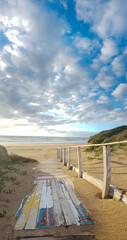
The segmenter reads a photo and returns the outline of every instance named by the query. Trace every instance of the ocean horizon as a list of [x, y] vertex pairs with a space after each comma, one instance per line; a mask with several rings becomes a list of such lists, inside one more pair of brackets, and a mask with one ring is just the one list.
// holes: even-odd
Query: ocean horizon
[[61, 137], [45, 136], [0, 136], [0, 144], [6, 144], [11, 143], [9, 144], [24, 143], [86, 143], [88, 141], [89, 137]]

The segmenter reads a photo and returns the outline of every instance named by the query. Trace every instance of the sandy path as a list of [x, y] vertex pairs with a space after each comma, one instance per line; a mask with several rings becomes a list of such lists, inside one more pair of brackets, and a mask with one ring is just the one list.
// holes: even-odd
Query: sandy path
[[[67, 167], [62, 167], [67, 175], [73, 178], [73, 182], [77, 193], [80, 199], [83, 203], [89, 209], [92, 216], [95, 222], [95, 233], [97, 240], [127, 240], [127, 205], [119, 201], [110, 199], [104, 200], [101, 199], [101, 194], [100, 190], [88, 183], [82, 179], [78, 179], [77, 174], [70, 171], [67, 171]], [[19, 153], [17, 154], [29, 157], [28, 156], [36, 159], [40, 162], [52, 158], [56, 158], [56, 148], [62, 147], [65, 145], [63, 144], [19, 144], [15, 145], [8, 145], [7, 148], [9, 152]], [[113, 161], [117, 162], [117, 160], [120, 164], [115, 163], [116, 170], [114, 168], [113, 173], [117, 170], [117, 173], [121, 173], [125, 172], [126, 173], [125, 168], [125, 164], [127, 164], [127, 160], [126, 155], [123, 157], [119, 151], [119, 159], [116, 159], [115, 154], [113, 160]], [[115, 174], [113, 176], [114, 182], [119, 184], [121, 187], [124, 183], [124, 187], [126, 187], [126, 174]], [[93, 164], [93, 168], [90, 169], [97, 173], [96, 175], [100, 176], [98, 171], [102, 172], [102, 165], [100, 169], [98, 164]], [[95, 169], [95, 167], [96, 166], [99, 168]], [[75, 161], [75, 155], [74, 158]], [[123, 166], [123, 171], [122, 169]]]

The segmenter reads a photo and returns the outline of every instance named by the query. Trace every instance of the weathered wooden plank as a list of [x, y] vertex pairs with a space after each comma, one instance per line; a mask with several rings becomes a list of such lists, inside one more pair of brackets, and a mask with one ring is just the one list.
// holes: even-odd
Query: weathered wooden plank
[[69, 195], [67, 189], [66, 184], [65, 186], [65, 181], [63, 181], [65, 180], [61, 181], [61, 186], [64, 193], [67, 201], [73, 214], [74, 220], [74, 224], [77, 224], [75, 225], [80, 226], [80, 216], [73, 202], [72, 201], [72, 200]]
[[79, 169], [72, 165], [72, 170], [77, 173], [79, 174]]
[[66, 225], [68, 226], [73, 224], [74, 222], [74, 217], [71, 211], [65, 196], [62, 190], [61, 185], [59, 181], [55, 180], [56, 181], [57, 191], [59, 192], [60, 204], [65, 220], [65, 225]]
[[65, 167], [66, 161], [66, 148], [64, 148], [63, 151], [63, 164]]
[[50, 180], [47, 180], [47, 200], [46, 204], [47, 210], [47, 228], [52, 227], [53, 227], [54, 223], [53, 214], [53, 202], [52, 193], [51, 184]]
[[83, 206], [79, 200], [70, 186], [66, 180], [66, 185], [67, 189], [72, 201], [77, 209], [78, 212], [80, 216], [80, 219], [81, 225], [84, 224], [93, 224], [93, 222], [90, 217], [89, 213], [86, 207]]
[[17, 230], [22, 230], [25, 226], [29, 213], [31, 208], [35, 193], [36, 193], [36, 187], [35, 189], [31, 195], [29, 195], [29, 197], [27, 199], [26, 204], [25, 202], [24, 206], [22, 210], [22, 213], [19, 217], [16, 223], [15, 228]]
[[37, 228], [46, 228], [46, 219], [47, 221], [46, 216], [46, 209], [47, 195], [47, 191], [46, 180], [44, 180], [42, 188], [41, 196], [40, 201], [39, 210], [37, 224]]
[[36, 227], [36, 223], [38, 212], [39, 205], [40, 199], [42, 188], [43, 182], [41, 181], [40, 183], [40, 180], [37, 184], [36, 192], [34, 196], [34, 199], [32, 204], [31, 209], [29, 213], [29, 214], [25, 228], [26, 229], [35, 229]]
[[37, 177], [37, 181], [41, 180], [39, 181], [43, 180], [56, 179], [63, 178], [67, 178], [70, 176], [66, 175], [61, 175], [57, 174], [55, 175], [49, 176], [51, 175], [47, 176], [49, 175], [45, 176], [41, 176]]
[[73, 235], [60, 236], [56, 236], [40, 237], [33, 237], [27, 238], [29, 237], [25, 238], [21, 238], [18, 240], [96, 240], [94, 235], [93, 234], [89, 234], [88, 231], [86, 234], [78, 235], [73, 234]]
[[29, 195], [26, 195], [21, 202], [20, 206], [16, 214], [16, 218], [18, 218], [21, 212], [25, 202]]
[[78, 169], [79, 171], [78, 176], [79, 178], [82, 177], [82, 168], [81, 155], [81, 151], [80, 147], [77, 148], [78, 162]]
[[62, 163], [62, 147], [60, 150], [60, 160]]
[[71, 147], [69, 147], [68, 150], [68, 170], [70, 170], [71, 164]]
[[54, 224], [55, 226], [59, 226], [64, 225], [65, 220], [64, 219], [61, 207], [60, 205], [59, 192], [57, 192], [57, 189], [55, 180], [52, 180], [51, 183], [53, 195], [53, 206]]
[[109, 193], [110, 182], [111, 176], [111, 159], [110, 146], [103, 146], [103, 157], [104, 173], [103, 187], [102, 194], [102, 198], [108, 197]]
[[84, 179], [93, 184], [97, 187], [101, 189], [102, 191], [103, 187], [103, 183], [102, 180], [94, 178], [94, 177], [89, 175], [87, 172], [83, 172], [82, 176], [83, 178]]

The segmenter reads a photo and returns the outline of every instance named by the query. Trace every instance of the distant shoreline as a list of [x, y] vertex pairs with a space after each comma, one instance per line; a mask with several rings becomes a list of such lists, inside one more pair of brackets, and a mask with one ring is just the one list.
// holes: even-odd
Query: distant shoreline
[[87, 142], [89, 138], [83, 137], [45, 137], [41, 136], [43, 137], [38, 136], [40, 137], [34, 136], [36, 137], [24, 136], [26, 137], [22, 136], [0, 136], [0, 144], [53, 144], [57, 143], [55, 144], [64, 143], [66, 144], [71, 143], [71, 144], [78, 143], [85, 143]]

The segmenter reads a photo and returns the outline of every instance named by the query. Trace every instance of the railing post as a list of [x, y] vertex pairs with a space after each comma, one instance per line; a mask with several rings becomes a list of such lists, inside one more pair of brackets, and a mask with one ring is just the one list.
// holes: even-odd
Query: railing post
[[60, 159], [60, 149], [58, 149], [58, 159]]
[[62, 162], [62, 147], [60, 150], [60, 162]]
[[57, 160], [58, 158], [58, 148], [57, 150]]
[[81, 151], [80, 147], [77, 148], [78, 160], [78, 169], [79, 171], [78, 176], [79, 178], [82, 177], [82, 169], [81, 156]]
[[71, 165], [71, 147], [69, 147], [68, 150], [68, 171], [70, 169]]
[[64, 148], [63, 151], [63, 164], [65, 167], [66, 161], [66, 148]]
[[102, 198], [104, 198], [108, 197], [109, 193], [110, 184], [111, 174], [111, 159], [110, 146], [103, 146], [103, 158], [104, 174], [103, 187], [102, 194]]

